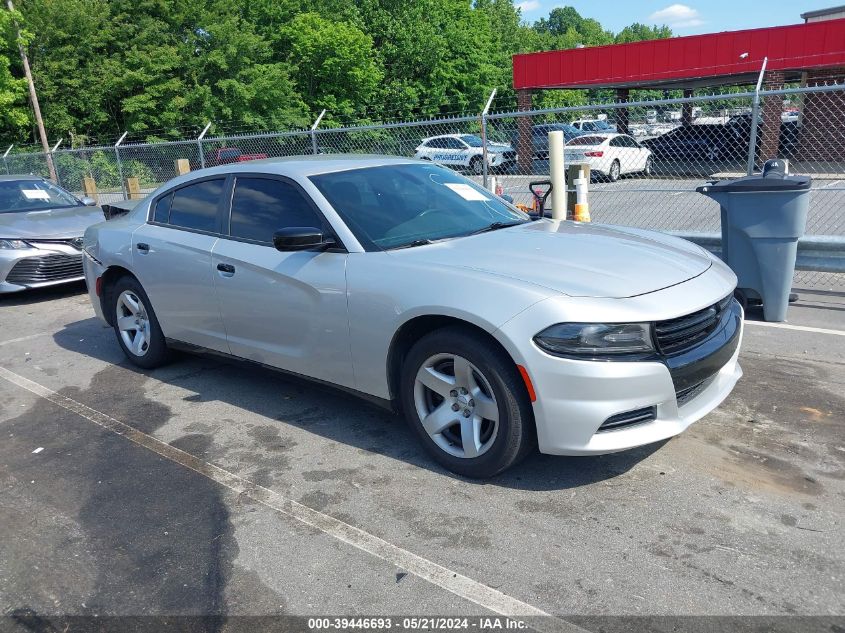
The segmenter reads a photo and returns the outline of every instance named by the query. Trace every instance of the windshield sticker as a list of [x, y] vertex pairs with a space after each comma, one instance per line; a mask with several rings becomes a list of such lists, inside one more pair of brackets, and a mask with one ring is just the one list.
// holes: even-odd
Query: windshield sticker
[[50, 196], [48, 192], [37, 189], [22, 189], [22, 193], [26, 199], [31, 200], [50, 200]]
[[481, 201], [486, 202], [490, 200], [490, 198], [486, 196], [481, 192], [467, 184], [461, 183], [445, 183], [445, 186], [452, 190], [466, 200], [471, 201]]

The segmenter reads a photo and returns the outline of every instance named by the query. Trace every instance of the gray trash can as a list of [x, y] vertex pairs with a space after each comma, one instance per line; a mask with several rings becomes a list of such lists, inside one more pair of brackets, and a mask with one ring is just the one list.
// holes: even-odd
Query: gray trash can
[[698, 187], [697, 191], [717, 201], [721, 208], [722, 258], [738, 276], [738, 290], [747, 298], [762, 301], [765, 321], [784, 321], [786, 317], [799, 240], [804, 234], [808, 210], [811, 178], [807, 176], [788, 176], [784, 174], [781, 161], [774, 160], [767, 163], [763, 173], [732, 180], [725, 180]]

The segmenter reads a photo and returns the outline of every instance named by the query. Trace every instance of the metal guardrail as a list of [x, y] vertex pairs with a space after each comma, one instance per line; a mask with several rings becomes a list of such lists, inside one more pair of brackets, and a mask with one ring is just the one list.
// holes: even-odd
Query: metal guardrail
[[[818, 236], [814, 235], [801, 238], [798, 243], [798, 252], [796, 262], [796, 270], [835, 273], [845, 273], [845, 237], [839, 236]], [[718, 255], [722, 252], [721, 233], [688, 233], [672, 231], [668, 233], [695, 243]]]

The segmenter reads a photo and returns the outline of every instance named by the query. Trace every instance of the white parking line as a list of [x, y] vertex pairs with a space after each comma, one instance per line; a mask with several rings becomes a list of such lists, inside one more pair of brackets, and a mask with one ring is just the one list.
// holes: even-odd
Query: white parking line
[[7, 340], [3, 341], [0, 341], [0, 347], [7, 345], [26, 341], [45, 336], [51, 335], [51, 332], [43, 332], [21, 337]]
[[107, 415], [0, 366], [0, 377], [13, 384], [70, 411], [167, 459], [191, 470], [235, 492], [246, 496], [280, 513], [300, 521], [336, 539], [372, 555], [454, 594], [502, 616], [545, 616], [540, 620], [530, 622], [529, 626], [539, 631], [587, 633], [585, 629], [551, 616], [542, 610], [388, 542], [361, 529], [290, 499], [161, 441]]
[[752, 325], [775, 328], [787, 329], [792, 330], [834, 335], [845, 336], [845, 330], [837, 330], [794, 325], [783, 323], [777, 323], [757, 321], [750, 321], [746, 320], [745, 325]]

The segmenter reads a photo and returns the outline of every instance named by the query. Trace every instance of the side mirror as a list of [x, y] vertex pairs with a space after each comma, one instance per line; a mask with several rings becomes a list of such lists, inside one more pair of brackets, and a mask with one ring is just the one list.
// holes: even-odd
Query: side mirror
[[276, 249], [283, 252], [305, 250], [317, 248], [327, 248], [335, 245], [335, 241], [332, 237], [324, 235], [321, 229], [312, 227], [289, 227], [275, 232], [273, 236], [273, 244]]
[[93, 198], [86, 196], [85, 196], [80, 199], [83, 205], [88, 206], [96, 206], [96, 202]]

